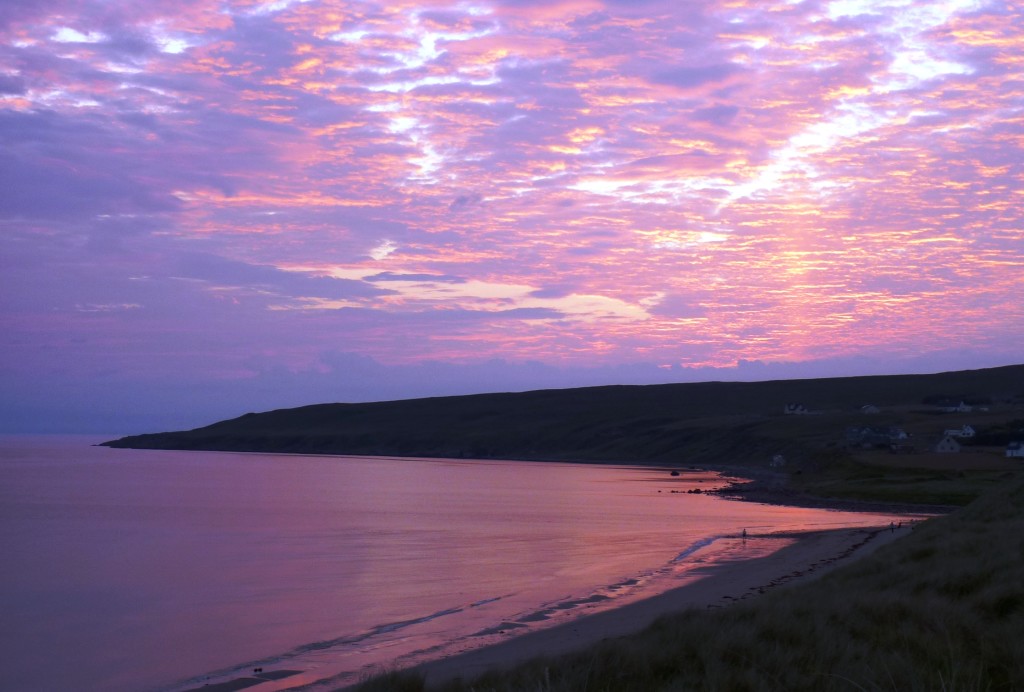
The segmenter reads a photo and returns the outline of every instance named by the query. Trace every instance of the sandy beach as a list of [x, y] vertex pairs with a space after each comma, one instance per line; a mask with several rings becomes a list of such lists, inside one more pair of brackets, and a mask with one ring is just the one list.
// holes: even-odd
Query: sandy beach
[[[399, 657], [385, 670], [402, 669], [422, 672], [429, 688], [458, 678], [470, 680], [486, 672], [507, 669], [534, 658], [559, 655], [586, 648], [603, 640], [627, 636], [641, 631], [662, 616], [695, 608], [704, 610], [728, 607], [742, 601], [755, 598], [771, 590], [805, 583], [870, 554], [880, 547], [910, 533], [913, 519], [897, 523], [893, 529], [889, 525], [817, 531], [787, 532], [748, 536], [751, 543], [778, 541], [784, 546], [761, 557], [716, 562], [687, 571], [685, 584], [654, 596], [563, 620], [556, 624], [531, 623], [529, 628], [509, 622], [509, 629], [491, 634], [478, 645], [461, 651], [427, 650]], [[321, 689], [331, 678], [314, 681], [294, 670], [269, 670], [264, 674], [233, 679], [195, 689], [189, 692], [230, 692], [249, 687], [260, 690]], [[335, 678], [341, 689], [354, 689], [355, 685], [345, 687], [350, 672]], [[287, 680], [294, 675], [299, 684], [294, 687]], [[361, 676], [373, 672], [365, 669]]]
[[791, 544], [765, 557], [722, 564], [696, 571], [694, 581], [653, 597], [594, 614], [580, 617], [566, 623], [514, 636], [496, 644], [420, 664], [413, 668], [425, 674], [428, 686], [459, 678], [470, 679], [489, 670], [500, 670], [539, 656], [553, 656], [584, 648], [605, 639], [629, 635], [644, 629], [662, 615], [694, 608], [720, 608], [758, 595], [774, 588], [782, 588], [814, 579], [837, 567], [868, 555], [879, 547], [909, 533], [909, 525], [905, 522], [901, 528], [854, 529], [786, 534], [777, 537], [794, 540]]

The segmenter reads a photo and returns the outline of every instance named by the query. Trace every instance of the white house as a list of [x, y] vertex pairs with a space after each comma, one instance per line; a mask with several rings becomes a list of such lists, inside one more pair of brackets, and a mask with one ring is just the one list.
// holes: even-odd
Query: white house
[[972, 426], [964, 424], [960, 429], [949, 429], [945, 430], [944, 434], [949, 437], [966, 438], [973, 438], [976, 433]]
[[1013, 457], [1024, 458], [1024, 442], [1012, 442], [1007, 446], [1006, 453], [1006, 457]]
[[935, 446], [935, 451], [941, 453], [957, 453], [960, 451], [961, 447], [960, 443], [952, 437], [948, 436], [944, 436], [940, 442]]

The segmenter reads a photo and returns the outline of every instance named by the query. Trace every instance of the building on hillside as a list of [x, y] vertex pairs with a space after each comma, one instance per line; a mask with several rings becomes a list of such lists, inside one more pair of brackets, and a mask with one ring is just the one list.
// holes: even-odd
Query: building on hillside
[[976, 432], [972, 426], [966, 424], [958, 429], [947, 429], [944, 433], [946, 436], [960, 438], [973, 438], [976, 434]]
[[800, 403], [786, 403], [782, 412], [787, 415], [803, 415], [809, 413], [805, 405]]
[[1024, 442], [1015, 441], [1008, 444], [1006, 451], [1006, 457], [1011, 457], [1024, 458]]
[[935, 447], [935, 452], [942, 453], [959, 453], [961, 449], [961, 445], [955, 438], [948, 436], [944, 436], [940, 442]]

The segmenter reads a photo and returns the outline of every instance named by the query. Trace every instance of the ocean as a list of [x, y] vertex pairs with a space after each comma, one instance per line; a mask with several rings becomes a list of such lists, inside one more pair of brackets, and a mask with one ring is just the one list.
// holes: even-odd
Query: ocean
[[753, 558], [784, 546], [785, 541], [771, 536], [786, 531], [882, 525], [889, 517], [743, 503], [691, 491], [718, 488], [726, 482], [715, 473], [687, 471], [672, 477], [668, 469], [556, 463], [123, 450], [95, 446], [100, 438], [0, 436], [0, 649], [5, 656], [1, 686], [6, 691], [79, 690], [176, 692], [238, 677], [255, 668], [300, 671], [295, 675], [248, 689], [267, 692], [328, 680], [325, 690], [354, 681], [369, 670], [410, 663], [496, 641], [519, 632], [659, 593], [694, 578], [694, 569], [721, 561]]

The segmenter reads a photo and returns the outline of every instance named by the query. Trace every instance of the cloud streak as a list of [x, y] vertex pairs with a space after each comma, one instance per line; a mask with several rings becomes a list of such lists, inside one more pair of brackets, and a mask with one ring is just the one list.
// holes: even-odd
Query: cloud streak
[[[417, 3], [332, 0], [158, 0], [146, 3], [49, 0], [0, 8], [0, 200], [3, 381], [21, 392], [33, 378], [62, 378], [82, 386], [147, 377], [242, 383], [259, 376], [252, 359], [295, 374], [322, 367], [324, 354], [341, 350], [396, 369], [443, 362], [465, 373], [464, 390], [488, 389], [480, 365], [494, 359], [615, 372], [628, 363], [677, 373], [736, 367], [737, 362], [794, 363], [914, 363], [917, 369], [943, 369], [952, 345], [968, 344], [979, 365], [1019, 361], [1024, 309], [1019, 297], [1024, 273], [1024, 63], [1019, 56], [1024, 16], [1014, 4], [991, 1], [828, 0], [785, 3], [570, 0]], [[296, 398], [309, 382], [296, 375]], [[243, 406], [225, 393], [223, 407]]]

